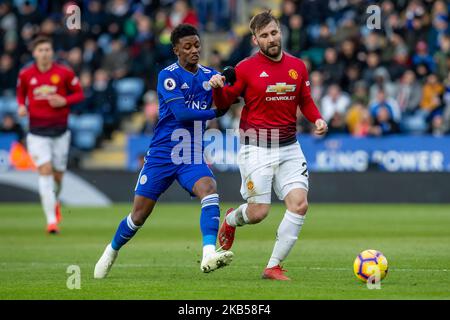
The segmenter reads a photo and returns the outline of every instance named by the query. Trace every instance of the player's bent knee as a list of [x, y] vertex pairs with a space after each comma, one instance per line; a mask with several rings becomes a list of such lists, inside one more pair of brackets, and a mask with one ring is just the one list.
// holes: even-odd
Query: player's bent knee
[[38, 167], [38, 171], [39, 175], [52, 175], [53, 173], [53, 171], [52, 164], [49, 162]]
[[306, 199], [297, 203], [293, 204], [291, 208], [288, 208], [288, 210], [294, 213], [301, 215], [306, 215], [308, 208], [308, 203]]

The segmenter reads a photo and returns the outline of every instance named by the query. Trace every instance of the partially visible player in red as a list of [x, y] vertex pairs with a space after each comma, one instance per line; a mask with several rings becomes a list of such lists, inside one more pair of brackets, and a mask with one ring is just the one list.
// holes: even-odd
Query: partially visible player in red
[[263, 273], [264, 279], [289, 280], [280, 264], [286, 258], [296, 241], [302, 227], [308, 207], [307, 197], [308, 189], [308, 174], [306, 161], [296, 137], [297, 112], [298, 108], [309, 121], [315, 124], [317, 135], [324, 135], [327, 131], [327, 124], [322, 118], [311, 96], [307, 69], [303, 61], [282, 51], [281, 46], [282, 37], [279, 22], [270, 12], [266, 11], [253, 17], [250, 24], [254, 44], [259, 47], [259, 52], [236, 65], [235, 74], [236, 80], [233, 85], [225, 85], [226, 77], [219, 75], [212, 76], [210, 84], [213, 88], [213, 99], [217, 108], [228, 108], [241, 95], [244, 99], [245, 105], [242, 112], [240, 123], [240, 133], [241, 147], [239, 153], [239, 163], [242, 181], [241, 194], [247, 202], [236, 209], [228, 210], [218, 235], [220, 244], [224, 250], [230, 249], [234, 239], [236, 227], [260, 222], [269, 214], [272, 185], [279, 199], [284, 201], [287, 209], [279, 227], [272, 255]]
[[20, 72], [17, 84], [18, 115], [22, 117], [29, 116], [29, 130], [26, 141], [28, 150], [38, 169], [39, 177], [39, 191], [43, 208], [47, 221], [47, 232], [52, 234], [59, 233], [58, 224], [61, 219], [59, 196], [61, 189], [63, 174], [66, 169], [70, 142], [70, 132], [68, 128], [68, 117], [71, 105], [84, 100], [83, 92], [78, 79], [74, 73], [69, 67], [56, 63], [53, 59], [54, 53], [51, 40], [46, 37], [37, 37], [33, 43], [32, 48], [32, 53], [35, 60], [32, 64], [24, 67]]

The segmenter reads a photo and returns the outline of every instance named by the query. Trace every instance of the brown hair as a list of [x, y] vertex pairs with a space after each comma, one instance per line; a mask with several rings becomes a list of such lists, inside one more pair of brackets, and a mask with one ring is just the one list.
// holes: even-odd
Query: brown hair
[[34, 39], [31, 46], [32, 50], [33, 50], [39, 45], [44, 43], [48, 43], [52, 46], [53, 46], [52, 41], [49, 37], [43, 36], [39, 36], [35, 39]]
[[273, 21], [275, 21], [278, 26], [280, 25], [279, 20], [272, 14], [271, 10], [267, 10], [265, 11], [255, 15], [251, 20], [249, 26], [251, 31], [253, 35], [255, 35], [257, 31], [261, 30], [263, 28]]

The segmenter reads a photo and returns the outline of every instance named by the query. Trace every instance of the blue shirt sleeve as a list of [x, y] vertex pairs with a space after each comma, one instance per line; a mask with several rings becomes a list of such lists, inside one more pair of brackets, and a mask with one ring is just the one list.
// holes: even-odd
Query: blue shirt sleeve
[[181, 85], [176, 75], [166, 70], [162, 70], [158, 76], [158, 81], [157, 90], [162, 100], [161, 102], [169, 103], [171, 101], [179, 99], [183, 99], [184, 102], [184, 96], [181, 90]]
[[212, 109], [202, 110], [190, 109], [185, 106], [184, 100], [178, 99], [174, 99], [167, 104], [177, 120], [180, 121], [187, 121], [202, 120], [204, 121], [212, 119], [216, 117], [216, 112]]

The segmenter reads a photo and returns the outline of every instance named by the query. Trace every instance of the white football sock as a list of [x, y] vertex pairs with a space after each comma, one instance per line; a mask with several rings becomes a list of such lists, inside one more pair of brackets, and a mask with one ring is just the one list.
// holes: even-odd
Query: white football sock
[[267, 267], [270, 268], [280, 264], [287, 256], [294, 245], [295, 244], [304, 222], [305, 216], [300, 215], [287, 210], [281, 222], [277, 231], [277, 237], [273, 251]]
[[38, 180], [39, 182], [39, 191], [41, 199], [41, 203], [45, 214], [47, 219], [47, 224], [55, 224], [56, 222], [55, 207], [56, 203], [56, 199], [54, 191], [54, 183], [53, 176], [49, 175], [48, 176], [40, 175]]
[[216, 252], [215, 247], [214, 245], [207, 245], [203, 246], [203, 258]]
[[246, 203], [247, 204], [243, 204], [236, 209], [228, 215], [226, 216], [226, 220], [229, 225], [234, 227], [238, 226], [242, 226], [246, 224], [248, 224], [249, 220], [246, 211], [248, 204]]

